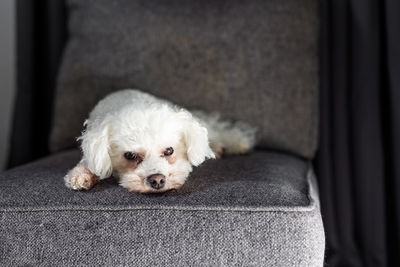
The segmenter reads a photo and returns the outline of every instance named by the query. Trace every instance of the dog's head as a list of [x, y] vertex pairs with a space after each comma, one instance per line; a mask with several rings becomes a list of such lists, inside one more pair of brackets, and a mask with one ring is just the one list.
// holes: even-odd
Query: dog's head
[[161, 192], [181, 187], [192, 170], [192, 166], [197, 166], [207, 159], [215, 157], [209, 145], [207, 129], [200, 124], [190, 113], [184, 110], [179, 110], [165, 105], [161, 106], [149, 107], [144, 110], [134, 110], [126, 109], [117, 114], [110, 115], [100, 122], [88, 122], [86, 130], [81, 137], [84, 159], [92, 172], [101, 178], [107, 177], [112, 174], [118, 178], [121, 185], [131, 191], [143, 193]]

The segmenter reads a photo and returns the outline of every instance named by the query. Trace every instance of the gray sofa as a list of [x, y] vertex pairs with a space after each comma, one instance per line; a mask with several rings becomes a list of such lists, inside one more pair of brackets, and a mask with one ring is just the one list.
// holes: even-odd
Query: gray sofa
[[[224, 1], [172, 1], [108, 0], [85, 1], [69, 0], [69, 37], [58, 79], [52, 134], [49, 141], [53, 154], [46, 158], [0, 173], [0, 266], [70, 266], [83, 265], [132, 266], [323, 266], [325, 241], [316, 183], [311, 163], [317, 147], [317, 100], [318, 96], [317, 63], [317, 0]], [[209, 160], [194, 170], [188, 181], [181, 190], [157, 195], [144, 195], [131, 193], [119, 186], [113, 178], [102, 181], [90, 191], [80, 192], [68, 190], [63, 184], [63, 175], [79, 161], [80, 155], [75, 139], [82, 129], [82, 123], [90, 110], [101, 97], [115, 90], [128, 87], [141, 89], [189, 108], [217, 111], [227, 118], [244, 120], [258, 127], [258, 148], [248, 155], [226, 157], [220, 160]]]

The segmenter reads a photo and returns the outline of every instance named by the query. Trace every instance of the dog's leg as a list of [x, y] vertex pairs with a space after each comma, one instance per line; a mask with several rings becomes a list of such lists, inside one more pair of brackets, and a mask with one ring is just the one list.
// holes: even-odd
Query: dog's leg
[[94, 186], [99, 181], [99, 177], [92, 173], [87, 167], [86, 163], [82, 160], [80, 163], [76, 165], [73, 169], [70, 170], [64, 178], [65, 184], [68, 188], [70, 188], [74, 190], [88, 190]]
[[209, 135], [210, 145], [217, 158], [219, 158], [224, 154], [232, 155], [237, 154], [243, 154], [247, 153], [254, 147], [256, 136], [256, 129], [252, 127], [246, 123], [242, 122], [233, 122], [222, 120], [218, 114], [209, 114], [199, 111], [193, 112], [200, 120], [204, 124], [208, 131]]
[[215, 141], [211, 138], [211, 144], [215, 143], [220, 151], [222, 146], [222, 154], [232, 155], [241, 154], [245, 154], [252, 150], [254, 146], [255, 140], [255, 130], [246, 124], [239, 122], [231, 124], [223, 121], [219, 121], [219, 123], [214, 130], [215, 131], [214, 135]]

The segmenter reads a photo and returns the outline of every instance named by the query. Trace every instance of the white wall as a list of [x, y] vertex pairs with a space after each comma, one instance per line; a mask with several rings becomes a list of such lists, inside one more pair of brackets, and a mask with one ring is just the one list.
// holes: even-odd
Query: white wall
[[15, 31], [15, 0], [0, 0], [0, 170], [4, 169], [7, 159], [12, 115], [15, 90], [15, 67], [16, 63], [15, 48], [15, 38], [16, 40]]

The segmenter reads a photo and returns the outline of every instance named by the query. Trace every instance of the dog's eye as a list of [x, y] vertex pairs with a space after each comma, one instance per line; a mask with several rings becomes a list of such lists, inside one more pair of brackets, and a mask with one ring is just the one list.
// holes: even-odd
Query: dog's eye
[[168, 156], [172, 155], [174, 151], [172, 147], [167, 148], [164, 152], [164, 156]]
[[138, 161], [141, 159], [139, 155], [135, 153], [130, 152], [126, 152], [125, 154], [124, 152], [124, 156], [127, 160], [131, 160]]

